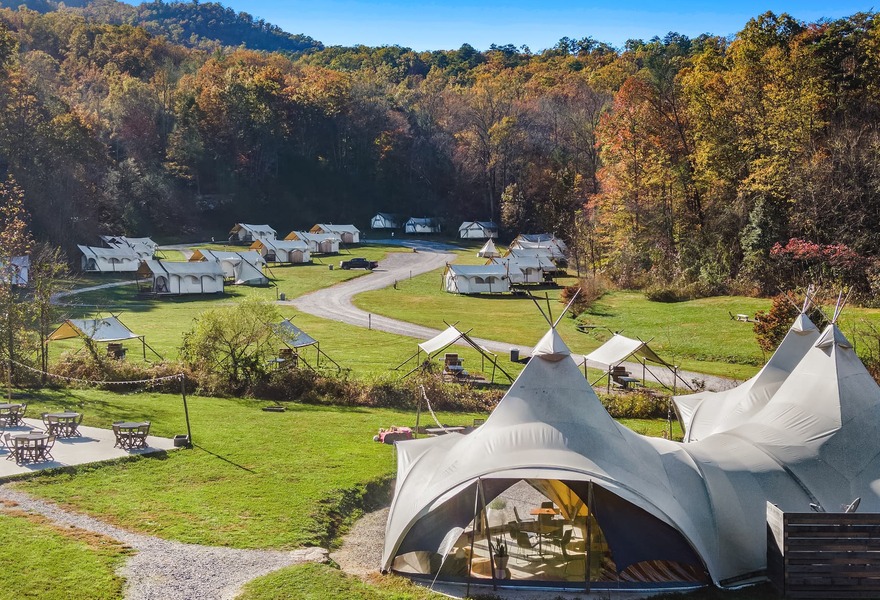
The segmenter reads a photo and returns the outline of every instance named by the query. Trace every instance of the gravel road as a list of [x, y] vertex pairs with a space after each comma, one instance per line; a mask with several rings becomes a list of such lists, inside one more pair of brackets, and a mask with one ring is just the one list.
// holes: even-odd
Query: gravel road
[[[390, 253], [372, 273], [283, 302], [309, 314], [332, 320], [425, 340], [439, 334], [440, 330], [366, 312], [354, 306], [351, 301], [355, 295], [368, 291], [382, 289], [407, 278], [438, 269], [457, 257], [453, 254], [423, 248], [419, 251], [411, 253]], [[680, 371], [679, 377], [689, 383], [695, 380], [704, 382], [706, 389], [713, 390], [727, 389], [736, 384], [734, 380], [697, 373]], [[532, 347], [479, 338], [473, 338], [478, 344], [502, 356], [507, 356], [511, 349], [518, 349], [521, 356], [531, 355]], [[664, 369], [653, 368], [653, 373], [646, 373], [646, 379], [673, 386], [673, 375]], [[637, 363], [623, 363], [635, 376], [640, 376], [643, 368]], [[677, 388], [683, 388], [680, 380]]]

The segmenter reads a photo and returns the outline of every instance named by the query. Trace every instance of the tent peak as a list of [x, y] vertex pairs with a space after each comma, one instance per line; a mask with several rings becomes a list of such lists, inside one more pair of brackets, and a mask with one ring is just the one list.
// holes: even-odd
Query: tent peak
[[815, 325], [803, 311], [797, 317], [791, 327], [791, 329], [797, 333], [805, 334], [817, 331], [817, 327]]
[[571, 355], [571, 351], [564, 342], [559, 334], [554, 327], [548, 331], [533, 349], [532, 356], [537, 357], [553, 362], [559, 361], [566, 357]]
[[840, 330], [836, 323], [831, 323], [825, 330], [817, 342], [815, 347], [826, 349], [834, 346], [846, 349], [852, 349], [853, 347], [851, 343]]

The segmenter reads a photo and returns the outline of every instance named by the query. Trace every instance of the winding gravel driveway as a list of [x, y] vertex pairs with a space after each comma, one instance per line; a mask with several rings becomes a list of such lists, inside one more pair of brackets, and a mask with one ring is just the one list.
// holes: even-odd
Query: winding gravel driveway
[[[456, 255], [423, 247], [420, 251], [411, 253], [390, 253], [380, 264], [379, 268], [369, 274], [316, 291], [282, 303], [318, 317], [425, 340], [439, 334], [440, 330], [366, 312], [353, 305], [352, 300], [355, 295], [388, 287], [399, 281], [437, 269], [454, 260]], [[692, 372], [679, 371], [680, 378], [688, 382], [695, 380], [702, 381], [708, 390], [719, 390], [731, 388], [736, 382], [730, 379]], [[472, 338], [480, 345], [502, 356], [506, 356], [511, 349], [518, 349], [521, 356], [530, 355], [533, 347], [479, 338]], [[651, 373], [646, 373], [646, 379], [673, 386], [673, 375], [664, 369], [654, 368]], [[637, 363], [622, 363], [635, 374], [641, 374], [641, 365]]]
[[246, 550], [186, 544], [126, 531], [87, 516], [65, 510], [52, 503], [39, 500], [4, 485], [0, 487], [0, 511], [33, 513], [41, 515], [59, 525], [81, 529], [111, 538], [137, 551], [135, 555], [128, 559], [117, 574], [127, 580], [125, 594], [126, 600], [165, 600], [171, 598], [215, 600], [231, 600], [239, 594], [243, 585], [251, 580], [287, 566], [309, 562], [327, 562], [328, 551], [321, 548], [308, 548], [291, 551]]

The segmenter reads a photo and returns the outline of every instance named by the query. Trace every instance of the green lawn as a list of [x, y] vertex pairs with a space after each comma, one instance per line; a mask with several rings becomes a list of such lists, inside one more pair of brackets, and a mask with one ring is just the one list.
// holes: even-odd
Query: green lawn
[[[341, 515], [350, 519], [368, 483], [385, 483], [395, 471], [393, 447], [371, 441], [379, 427], [414, 424], [416, 412], [288, 404], [287, 413], [262, 412], [267, 402], [191, 396], [189, 406], [195, 448], [153, 458], [75, 469], [71, 472], [43, 474], [18, 484], [28, 491], [133, 530], [187, 542], [243, 548], [289, 548], [328, 543]], [[84, 413], [84, 425], [108, 427], [111, 421], [136, 418], [152, 421], [152, 433], [166, 438], [186, 431], [180, 396], [148, 393], [115, 394], [108, 391], [41, 391], [28, 401], [31, 413], [72, 407]], [[475, 415], [439, 414], [445, 422], [470, 421]]]
[[13, 506], [7, 505], [0, 507], [0, 564], [5, 565], [0, 582], [0, 599], [41, 598], [54, 600], [85, 599], [108, 599], [121, 598], [124, 581], [114, 574], [128, 552], [121, 544], [95, 534], [76, 529], [58, 527], [37, 516], [22, 513]]

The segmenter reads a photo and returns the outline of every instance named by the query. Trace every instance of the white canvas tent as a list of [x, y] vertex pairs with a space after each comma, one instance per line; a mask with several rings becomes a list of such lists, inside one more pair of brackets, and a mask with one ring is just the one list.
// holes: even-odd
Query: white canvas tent
[[491, 258], [489, 263], [503, 266], [507, 271], [511, 284], [544, 283], [546, 274], [554, 274], [557, 270], [556, 264], [548, 256], [527, 250], [511, 249], [503, 258]]
[[84, 272], [134, 272], [138, 270], [141, 260], [135, 251], [129, 247], [122, 246], [113, 248], [94, 247], [78, 245], [78, 248], [82, 254], [81, 261], [81, 267]]
[[111, 315], [110, 317], [90, 319], [67, 319], [47, 337], [47, 341], [56, 341], [79, 337], [98, 343], [120, 342], [138, 339], [142, 344], [144, 359], [146, 359], [146, 348], [148, 348], [161, 359], [162, 357], [145, 342], [145, 337], [133, 332], [119, 320], [118, 315]]
[[282, 240], [256, 240], [250, 247], [267, 261], [271, 262], [287, 264], [304, 264], [312, 261], [310, 248], [308, 243], [302, 241]]
[[327, 234], [313, 233], [301, 231], [293, 231], [284, 239], [287, 241], [298, 241], [307, 244], [309, 252], [315, 254], [334, 254], [339, 252], [341, 239], [336, 234]]
[[142, 261], [137, 273], [140, 289], [159, 295], [207, 294], [224, 293], [224, 271], [218, 262], [177, 262], [153, 260]]
[[498, 234], [498, 227], [494, 222], [488, 221], [471, 221], [469, 222], [463, 222], [459, 228], [459, 234], [461, 239], [488, 239], [497, 238]]
[[753, 377], [735, 388], [719, 392], [706, 391], [672, 398], [684, 435], [684, 442], [697, 441], [710, 435], [731, 429], [747, 421], [766, 405], [804, 356], [819, 338], [820, 332], [805, 314], [801, 313], [766, 365]]
[[201, 249], [196, 249], [190, 257], [189, 262], [213, 261], [219, 263], [223, 271], [225, 279], [230, 280], [236, 285], [249, 285], [254, 286], [267, 285], [269, 281], [262, 271], [266, 264], [265, 260], [257, 251], [235, 252], [230, 252]]
[[497, 250], [493, 240], [490, 237], [477, 254], [477, 256], [489, 259], [490, 258], [496, 258], [501, 256], [501, 253]]
[[[453, 325], [449, 325], [447, 328], [432, 338], [418, 344], [418, 349], [414, 354], [394, 369], [398, 370], [411, 361], [415, 360], [417, 365], [402, 377], [406, 378], [431, 360], [451, 345], [460, 343], [471, 347], [479, 353], [484, 361], [488, 360], [493, 365], [492, 380], [494, 382], [495, 369], [500, 370], [510, 381], [514, 380], [497, 362], [497, 355], [479, 345], [469, 336], [469, 332], [462, 332]], [[426, 355], [425, 361], [420, 361], [421, 353]], [[481, 369], [486, 369], [484, 364]]]
[[[580, 517], [563, 519], [586, 543], [570, 550], [565, 569], [552, 570], [547, 560], [518, 563], [503, 585], [525, 584], [619, 589], [626, 582], [649, 588], [659, 583], [699, 583], [701, 571], [722, 587], [764, 580], [766, 565], [766, 503], [771, 502], [784, 511], [804, 512], [811, 503], [832, 512], [860, 497], [862, 511], [878, 512], [880, 503], [880, 390], [841, 332], [833, 323], [818, 338], [765, 406], [739, 426], [687, 444], [638, 435], [609, 417], [557, 333], [551, 330], [536, 347], [528, 364], [483, 426], [466, 436], [451, 434], [434, 438], [397, 442], [398, 468], [395, 491], [387, 522], [381, 569], [445, 579], [440, 551], [456, 556], [466, 543], [475, 551], [461, 553], [466, 563], [462, 576], [451, 575], [450, 580], [473, 580], [487, 536], [510, 536], [517, 523], [488, 530], [482, 525], [487, 504], [521, 481], [539, 490], [562, 488], [586, 506], [586, 525]], [[448, 550], [442, 546], [445, 536], [457, 526], [465, 532]], [[588, 548], [600, 556], [602, 568], [595, 569]], [[606, 544], [597, 547], [591, 540], [599, 529]]]
[[384, 213], [380, 212], [371, 218], [371, 229], [396, 229], [400, 227], [399, 222], [399, 218], [395, 215], [388, 213]]
[[240, 243], [251, 243], [256, 240], [260, 239], [271, 240], [275, 240], [277, 236], [277, 232], [268, 225], [259, 225], [242, 223], [238, 223], [233, 226], [229, 233], [229, 241]]
[[423, 234], [440, 233], [441, 229], [439, 224], [434, 218], [421, 218], [411, 217], [404, 225], [404, 231], [408, 234]]
[[499, 293], [505, 293], [510, 291], [509, 282], [506, 269], [502, 266], [494, 265], [455, 265], [447, 264], [444, 274], [444, 288], [446, 292], [458, 294]]
[[338, 237], [342, 243], [349, 244], [355, 244], [359, 243], [360, 231], [353, 225], [317, 224], [310, 229], [310, 233], [317, 234], [329, 234]]

